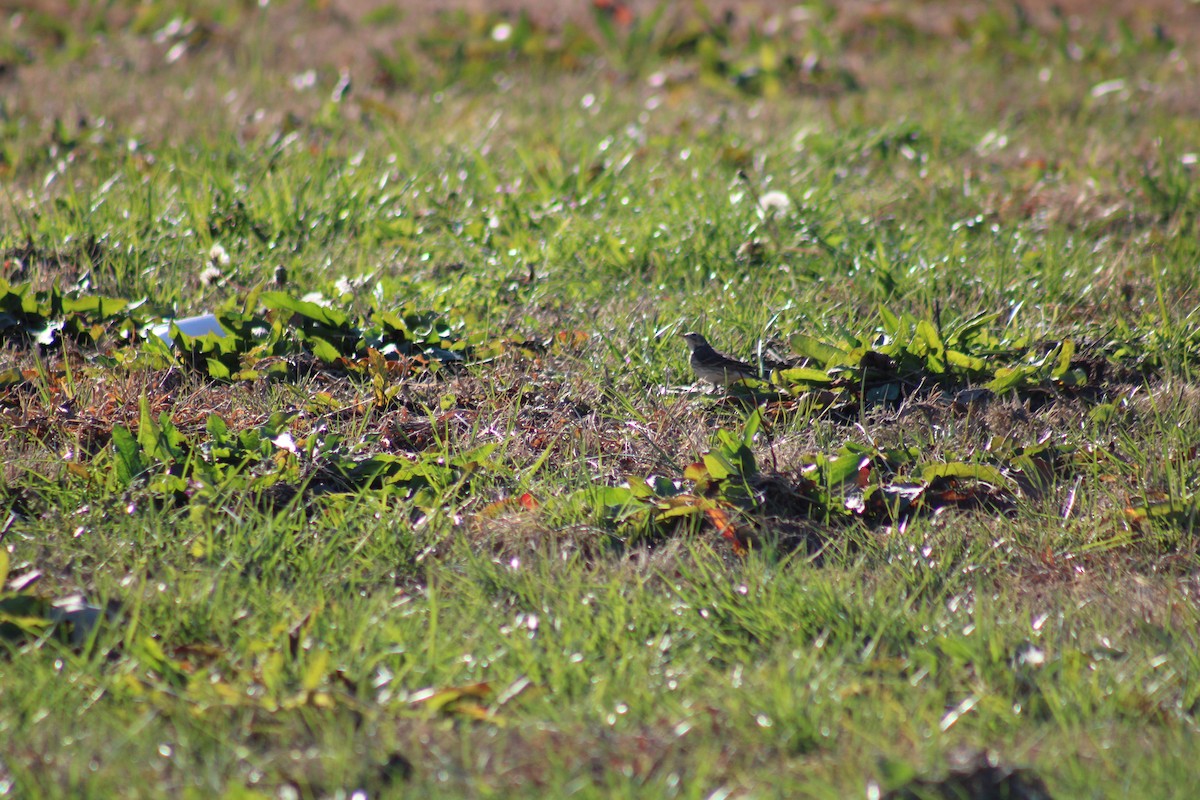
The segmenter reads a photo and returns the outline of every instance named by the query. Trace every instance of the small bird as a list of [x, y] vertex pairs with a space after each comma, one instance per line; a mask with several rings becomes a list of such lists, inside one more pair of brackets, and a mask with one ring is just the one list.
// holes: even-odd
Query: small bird
[[698, 378], [719, 386], [723, 386], [745, 379], [757, 379], [760, 373], [750, 364], [734, 359], [715, 350], [701, 333], [689, 332], [681, 334], [690, 349], [690, 365]]

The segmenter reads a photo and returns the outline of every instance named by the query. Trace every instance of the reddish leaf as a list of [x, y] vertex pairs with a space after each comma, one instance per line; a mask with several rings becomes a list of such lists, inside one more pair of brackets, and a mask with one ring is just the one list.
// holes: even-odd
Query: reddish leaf
[[630, 6], [619, 0], [593, 0], [593, 7], [608, 16], [617, 24], [623, 26], [631, 25], [635, 19], [635, 15]]
[[712, 506], [705, 509], [705, 513], [720, 535], [731, 543], [735, 555], [745, 555], [747, 551], [745, 542], [726, 511], [718, 507]]
[[707, 467], [704, 462], [695, 462], [687, 466], [684, 471], [684, 478], [695, 482], [697, 491], [702, 493], [706, 492], [712, 480]]
[[531, 511], [537, 509], [540, 504], [530, 493], [526, 492], [517, 497], [506, 497], [488, 504], [481, 509], [480, 516], [487, 518], [496, 518], [511, 512], [518, 511], [522, 509]]
[[859, 467], [856, 483], [859, 488], [865, 488], [869, 485], [870, 475], [872, 465], [869, 459], [864, 458]]
[[589, 336], [585, 331], [577, 329], [571, 330], [564, 330], [557, 332], [554, 336], [555, 341], [560, 347], [571, 349], [577, 349], [583, 346], [588, 340]]

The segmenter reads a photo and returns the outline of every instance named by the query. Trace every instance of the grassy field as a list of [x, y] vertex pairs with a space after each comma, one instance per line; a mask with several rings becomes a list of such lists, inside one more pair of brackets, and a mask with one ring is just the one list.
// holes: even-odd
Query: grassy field
[[[19, 4], [0, 38], [0, 795], [20, 797], [555, 797], [1192, 798], [1199, 748], [1200, 436], [1200, 85], [1192, 57], [1200, 26], [1188, 3], [1027, 5], [765, 3], [739, 16], [701, 5], [531, 4], [525, 13], [335, 2]], [[717, 389], [694, 383], [681, 334], [691, 329], [762, 369], [763, 379]], [[157, 337], [156, 324], [212, 313], [226, 335]]]

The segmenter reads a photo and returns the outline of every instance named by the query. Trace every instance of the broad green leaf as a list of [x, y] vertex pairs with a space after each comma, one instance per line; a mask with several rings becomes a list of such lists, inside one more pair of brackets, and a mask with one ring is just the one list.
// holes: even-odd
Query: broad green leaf
[[828, 462], [825, 468], [825, 474], [826, 482], [831, 486], [837, 486], [856, 476], [863, 462], [868, 457], [864, 454], [857, 452], [845, 452]]
[[633, 497], [640, 499], [648, 499], [655, 496], [655, 492], [646, 479], [632, 475], [627, 478], [628, 490]]
[[491, 442], [455, 455], [451, 460], [451, 464], [464, 468], [469, 467], [473, 468], [485, 464], [491, 455], [497, 448], [497, 443]]
[[839, 365], [854, 368], [859, 366], [863, 358], [871, 349], [865, 346], [859, 345], [847, 351], [841, 360]]
[[224, 365], [219, 359], [213, 358], [206, 358], [206, 366], [208, 374], [213, 379], [222, 381], [230, 379], [231, 375], [229, 368]]
[[1148, 519], [1174, 524], [1184, 524], [1193, 522], [1200, 514], [1200, 505], [1194, 498], [1167, 500], [1141, 504], [1124, 509], [1126, 517], [1131, 523], [1140, 523]]
[[1073, 340], [1067, 338], [1060, 345], [1056, 363], [1051, 373], [1051, 377], [1055, 379], [1063, 379], [1068, 373], [1070, 369], [1070, 364], [1075, 352], [1075, 346]]
[[[388, 327], [394, 333], [409, 333], [409, 327], [405, 320], [393, 311], [384, 311], [379, 316], [379, 321]], [[400, 339], [406, 340], [412, 337], [405, 336]]]
[[317, 336], [308, 336], [307, 342], [312, 351], [314, 356], [326, 363], [332, 363], [338, 360], [342, 354], [329, 341]]
[[740, 438], [730, 431], [725, 429], [719, 429], [714, 433], [719, 446], [713, 448], [713, 451], [726, 458], [732, 462], [737, 459], [737, 455], [743, 446]]
[[10, 557], [5, 547], [0, 546], [0, 590], [2, 590], [7, 581], [10, 568]]
[[968, 355], [956, 350], [947, 350], [945, 354], [946, 361], [952, 366], [961, 369], [973, 372], [984, 372], [987, 368], [987, 364], [984, 359]]
[[980, 312], [963, 321], [951, 332], [946, 336], [946, 343], [948, 347], [965, 344], [974, 334], [998, 318], [999, 312]]
[[659, 512], [655, 518], [660, 520], [704, 514], [704, 511], [700, 499], [693, 495], [683, 495], [669, 500], [658, 505]]
[[333, 328], [341, 328], [346, 326], [348, 322], [348, 316], [343, 312], [311, 302], [299, 300], [283, 292], [272, 291], [261, 293], [260, 300], [264, 308], [286, 310]]
[[998, 485], [1004, 485], [1008, 483], [1008, 479], [995, 467], [988, 465], [959, 462], [928, 465], [922, 469], [922, 480], [927, 483], [939, 478], [958, 478], [979, 480]]
[[249, 318], [257, 309], [261, 294], [266, 284], [266, 281], [261, 281], [253, 287], [247, 295], [242, 305], [242, 314]]
[[637, 496], [627, 487], [621, 487], [604, 487], [599, 490], [597, 498], [600, 504], [607, 506], [623, 506], [635, 503], [637, 502]]
[[920, 320], [917, 324], [914, 339], [914, 345], [921, 343], [924, 347], [918, 346], [909, 349], [914, 353], [925, 356], [927, 368], [936, 374], [944, 373], [945, 369], [944, 353], [945, 349], [938, 331], [932, 323], [927, 320]]
[[116, 472], [118, 479], [123, 486], [127, 486], [146, 469], [141, 456], [142, 451], [137, 439], [126, 426], [117, 424], [112, 429], [112, 442], [114, 447]]
[[1020, 366], [1009, 368], [1002, 367], [996, 370], [994, 379], [984, 386], [998, 395], [1021, 386], [1029, 375], [1036, 371], [1032, 368]]
[[152, 332], [148, 332], [145, 339], [142, 343], [142, 348], [143, 352], [159, 359], [163, 365], [172, 364], [176, 363], [176, 357], [172, 347], [165, 342], [162, 338]]
[[907, 448], [885, 448], [883, 452], [888, 462], [894, 466], [899, 466], [910, 463], [920, 457], [921, 453], [921, 449], [915, 446], [911, 446]]
[[914, 343], [921, 343], [930, 350], [935, 351], [940, 351], [944, 349], [939, 335], [934, 325], [929, 320], [921, 319], [916, 325], [913, 339]]
[[724, 480], [734, 473], [736, 468], [728, 459], [717, 453], [713, 452], [704, 454], [703, 459], [704, 463], [712, 480], [717, 481]]
[[1087, 383], [1087, 374], [1082, 368], [1071, 368], [1057, 379], [1062, 386], [1069, 387], [1074, 387], [1085, 386]]
[[620, 524], [643, 517], [650, 509], [646, 503], [637, 499], [626, 487], [602, 487], [594, 496], [594, 506], [605, 518], [614, 523]]
[[879, 311], [885, 332], [891, 337], [897, 338], [903, 334], [901, 323], [899, 318], [885, 307], [880, 306]]
[[143, 393], [139, 399], [139, 425], [137, 437], [138, 442], [141, 446], [143, 454], [148, 458], [161, 461], [165, 460], [160, 454], [160, 447], [159, 443], [160, 433], [158, 426], [154, 419], [149, 407], [148, 397]]
[[789, 337], [789, 342], [793, 350], [800, 355], [813, 360], [827, 367], [839, 363], [846, 353], [844, 349], [825, 343], [809, 335], [798, 333]]
[[757, 408], [746, 420], [742, 438], [742, 444], [749, 449], [753, 444], [754, 438], [761, 427], [762, 421], [761, 409]]
[[67, 313], [77, 313], [86, 314], [93, 319], [107, 319], [117, 314], [126, 308], [129, 304], [129, 300], [93, 295], [84, 295], [76, 297], [64, 297], [62, 304], [63, 311]]
[[802, 385], [809, 387], [826, 386], [832, 383], [832, 378], [824, 372], [815, 369], [799, 367], [794, 367], [782, 370], [778, 373], [780, 382], [793, 386]]

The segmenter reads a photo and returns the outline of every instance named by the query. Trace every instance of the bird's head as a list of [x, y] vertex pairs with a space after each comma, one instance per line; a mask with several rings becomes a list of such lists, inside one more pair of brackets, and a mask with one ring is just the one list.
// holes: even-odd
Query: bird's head
[[687, 333], [680, 334], [687, 344], [690, 350], [694, 351], [698, 347], [704, 347], [709, 345], [706, 339], [702, 334], [694, 332], [687, 332]]

